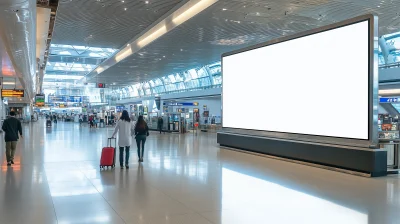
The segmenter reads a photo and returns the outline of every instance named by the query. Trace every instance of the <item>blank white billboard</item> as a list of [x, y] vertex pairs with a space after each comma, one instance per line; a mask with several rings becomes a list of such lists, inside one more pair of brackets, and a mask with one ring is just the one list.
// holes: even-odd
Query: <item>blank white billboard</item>
[[369, 20], [357, 23], [263, 47], [230, 55], [224, 55], [222, 59], [223, 79], [223, 127], [300, 134], [368, 140], [369, 97]]

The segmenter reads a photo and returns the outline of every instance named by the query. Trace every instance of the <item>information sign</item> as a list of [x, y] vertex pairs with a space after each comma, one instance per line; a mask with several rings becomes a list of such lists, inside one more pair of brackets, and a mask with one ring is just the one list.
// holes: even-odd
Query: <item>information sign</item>
[[2, 89], [1, 92], [1, 96], [4, 97], [24, 97], [24, 90], [16, 89]]

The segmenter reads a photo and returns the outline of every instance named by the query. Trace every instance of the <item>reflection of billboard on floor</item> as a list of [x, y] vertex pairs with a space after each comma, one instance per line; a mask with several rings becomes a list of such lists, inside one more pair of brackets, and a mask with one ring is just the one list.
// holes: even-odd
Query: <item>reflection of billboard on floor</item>
[[[373, 49], [371, 43], [373, 39], [371, 25], [373, 16], [365, 16], [357, 21], [346, 24], [339, 24], [324, 28], [313, 33], [301, 34], [291, 39], [280, 40], [280, 42], [271, 42], [222, 55], [223, 85], [223, 128], [240, 129], [315, 136], [337, 137], [351, 139], [368, 140], [370, 135], [371, 108], [370, 81], [371, 75], [370, 66]], [[243, 103], [252, 108], [256, 113], [243, 114], [243, 110], [238, 109], [238, 102]]]

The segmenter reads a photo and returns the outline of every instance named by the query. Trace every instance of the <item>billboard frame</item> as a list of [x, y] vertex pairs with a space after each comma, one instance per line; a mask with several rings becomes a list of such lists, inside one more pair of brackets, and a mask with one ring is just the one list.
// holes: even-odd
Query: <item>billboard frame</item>
[[[379, 50], [378, 35], [378, 17], [371, 14], [367, 14], [325, 26], [284, 37], [279, 38], [266, 42], [247, 47], [222, 54], [221, 59], [221, 72], [222, 80], [221, 103], [221, 114], [223, 114], [223, 89], [224, 85], [223, 64], [223, 58], [229, 56], [256, 49], [292, 40], [335, 29], [366, 21], [369, 23], [368, 50], [368, 106], [368, 139], [357, 139], [304, 134], [279, 132], [260, 130], [252, 130], [239, 128], [223, 127], [221, 133], [228, 133], [262, 137], [278, 139], [284, 141], [298, 141], [307, 142], [315, 144], [326, 144], [363, 147], [370, 151], [378, 148], [378, 75], [378, 54]], [[223, 125], [223, 116], [222, 118], [222, 127]]]

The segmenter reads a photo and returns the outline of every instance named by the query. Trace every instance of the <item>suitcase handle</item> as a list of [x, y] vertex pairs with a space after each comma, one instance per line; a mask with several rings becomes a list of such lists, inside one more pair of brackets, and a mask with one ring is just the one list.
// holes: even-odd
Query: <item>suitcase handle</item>
[[112, 140], [114, 139], [114, 142], [115, 144], [114, 143], [115, 147], [113, 148], [116, 148], [117, 143], [116, 142], [116, 138], [112, 138], [108, 138], [108, 146], [111, 147], [112, 147]]

